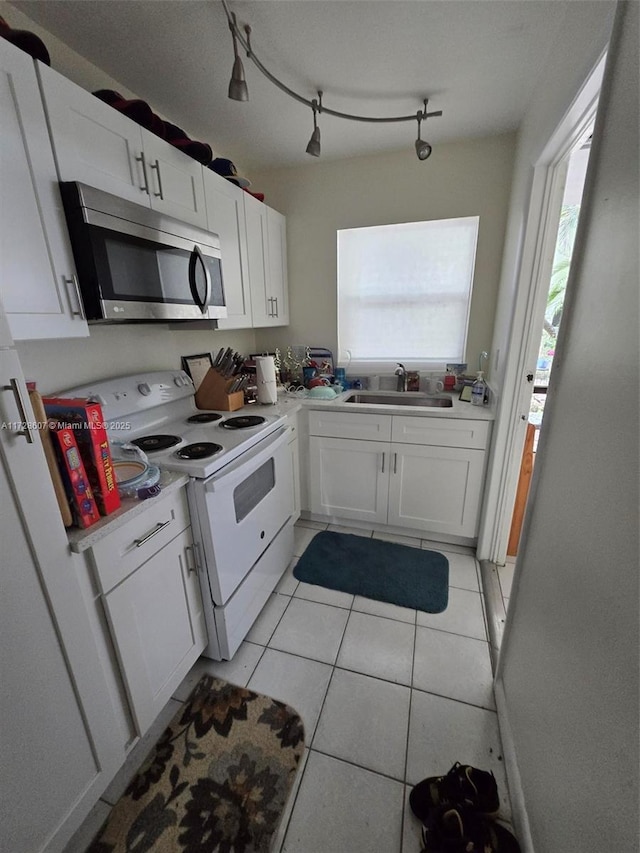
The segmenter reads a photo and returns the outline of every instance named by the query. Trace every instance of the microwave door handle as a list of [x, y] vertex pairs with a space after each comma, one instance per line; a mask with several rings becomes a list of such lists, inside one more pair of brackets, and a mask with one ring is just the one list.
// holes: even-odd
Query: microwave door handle
[[[204, 257], [198, 245], [194, 245], [190, 258], [189, 265], [189, 281], [191, 293], [195, 304], [197, 305], [203, 315], [207, 313], [209, 303], [211, 294], [211, 281], [209, 272], [205, 262]], [[196, 274], [196, 269], [199, 262], [205, 275], [205, 291], [204, 298], [200, 300], [197, 287]]]

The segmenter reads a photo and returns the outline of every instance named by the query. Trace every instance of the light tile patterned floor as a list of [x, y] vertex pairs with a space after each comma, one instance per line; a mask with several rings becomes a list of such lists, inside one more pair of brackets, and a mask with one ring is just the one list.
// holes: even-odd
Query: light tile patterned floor
[[[484, 604], [479, 581], [479, 568], [471, 550], [452, 546], [452, 551], [422, 539], [374, 535], [412, 546], [444, 551], [450, 563], [449, 607], [443, 614], [434, 615], [299, 583], [291, 573], [297, 559], [324, 524], [301, 521], [295, 527], [295, 558], [233, 660], [220, 663], [201, 658], [173, 697], [171, 712], [177, 702], [185, 701], [202, 672], [210, 672], [286, 702], [297, 709], [305, 722], [307, 751], [272, 853], [419, 853], [420, 827], [407, 806], [410, 787], [426, 776], [445, 773], [456, 760], [494, 771], [498, 783], [504, 817], [511, 816], [494, 701]], [[92, 834], [89, 820], [65, 853], [81, 853]], [[126, 782], [116, 778], [104, 799], [110, 801]], [[372, 531], [331, 526], [327, 529], [372, 536]], [[162, 720], [144, 740], [152, 743], [165, 726]], [[95, 808], [94, 831], [104, 818], [104, 809]], [[507, 571], [499, 576], [505, 593], [511, 576]], [[136, 760], [131, 755], [126, 776]]]

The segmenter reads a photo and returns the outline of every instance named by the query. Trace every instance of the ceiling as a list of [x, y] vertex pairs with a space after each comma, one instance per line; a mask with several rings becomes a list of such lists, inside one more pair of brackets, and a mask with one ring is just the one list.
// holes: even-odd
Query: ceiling
[[[427, 96], [430, 110], [442, 110], [443, 115], [423, 122], [422, 137], [435, 145], [446, 140], [491, 135], [517, 129], [538, 78], [552, 50], [567, 7], [574, 0], [334, 0], [228, 0], [240, 23], [252, 25], [252, 47], [267, 69], [308, 100], [322, 88], [325, 106], [344, 112], [373, 116], [415, 115]], [[314, 124], [311, 109], [291, 99], [264, 78], [247, 57], [243, 56], [250, 101], [242, 103], [227, 99], [227, 91], [233, 60], [231, 36], [220, 0], [46, 0], [22, 0], [11, 4], [149, 103], [156, 112], [187, 130], [192, 138], [210, 143], [218, 155], [230, 158], [247, 170], [316, 162], [304, 152]], [[321, 114], [322, 160], [337, 159], [402, 149], [413, 155], [418, 123], [370, 124], [349, 121]]]

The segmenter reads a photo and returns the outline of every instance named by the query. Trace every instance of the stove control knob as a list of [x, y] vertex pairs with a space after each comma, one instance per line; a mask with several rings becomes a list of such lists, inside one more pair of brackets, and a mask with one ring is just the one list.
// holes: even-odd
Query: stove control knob
[[140, 383], [138, 386], [138, 391], [144, 396], [149, 396], [151, 393], [151, 389], [148, 383]]
[[183, 378], [180, 376], [175, 376], [174, 379], [174, 384], [179, 387], [183, 386], [185, 384]]

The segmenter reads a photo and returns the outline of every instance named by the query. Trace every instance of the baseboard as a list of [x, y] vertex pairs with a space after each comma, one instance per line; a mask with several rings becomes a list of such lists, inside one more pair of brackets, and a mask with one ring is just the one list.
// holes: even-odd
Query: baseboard
[[507, 707], [502, 679], [497, 679], [494, 683], [494, 691], [499, 727], [511, 804], [512, 822], [522, 853], [535, 853], [526, 806], [513, 738], [508, 716]]
[[480, 566], [482, 587], [486, 608], [490, 650], [494, 674], [497, 670], [497, 664], [502, 641], [506, 617], [506, 613], [500, 588], [497, 568], [494, 563], [482, 559]]

